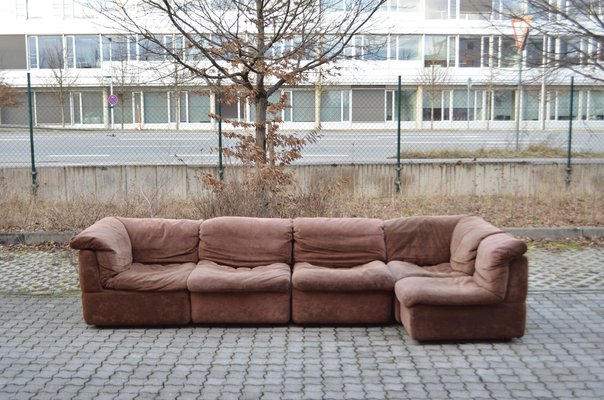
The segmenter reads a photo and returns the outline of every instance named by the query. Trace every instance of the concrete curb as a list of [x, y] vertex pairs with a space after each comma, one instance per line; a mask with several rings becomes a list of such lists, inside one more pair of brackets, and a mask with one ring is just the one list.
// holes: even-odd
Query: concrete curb
[[53, 242], [63, 244], [68, 243], [70, 239], [79, 232], [16, 232], [14, 233], [0, 233], [0, 245], [15, 245], [19, 244], [32, 245], [36, 245], [45, 242]]
[[604, 237], [604, 227], [573, 227], [571, 228], [504, 228], [505, 231], [515, 236], [526, 237], [537, 240], [546, 239], [554, 240], [569, 239], [576, 239], [584, 237]]
[[[575, 227], [571, 228], [502, 228], [507, 232], [518, 237], [526, 237], [537, 240], [549, 239], [551, 240], [576, 239], [584, 237], [604, 237], [604, 227]], [[15, 245], [19, 244], [30, 245], [36, 245], [45, 242], [53, 242], [61, 244], [66, 244], [74, 236], [79, 232], [16, 232], [14, 233], [0, 233], [0, 245]]]

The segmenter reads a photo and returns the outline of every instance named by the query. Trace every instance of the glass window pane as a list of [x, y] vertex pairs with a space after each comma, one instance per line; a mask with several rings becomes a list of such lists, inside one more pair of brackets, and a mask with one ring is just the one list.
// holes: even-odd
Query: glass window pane
[[388, 38], [387, 36], [373, 35], [365, 35], [364, 48], [364, 60], [375, 60], [379, 61], [387, 59], [387, 42]]
[[596, 120], [604, 120], [604, 91], [590, 91], [589, 114], [589, 119]]
[[525, 90], [523, 94], [522, 120], [535, 121], [539, 120], [540, 98], [540, 90]]
[[0, 69], [27, 69], [27, 56], [25, 42], [25, 35], [0, 35]]
[[61, 69], [64, 67], [63, 52], [63, 44], [61, 36], [38, 36], [39, 68], [52, 69]]
[[82, 106], [83, 124], [103, 124], [103, 110], [104, 104], [102, 91], [96, 92], [81, 92]]
[[188, 103], [189, 121], [187, 122], [196, 123], [205, 123], [210, 122], [210, 98], [208, 95], [204, 95], [197, 93], [193, 92], [189, 92], [188, 96], [189, 104]]
[[384, 122], [384, 113], [385, 101], [384, 90], [352, 90], [352, 122]]
[[401, 35], [397, 38], [399, 39], [398, 48], [398, 60], [420, 60], [420, 50], [419, 52], [421, 36], [413, 35]]
[[514, 120], [515, 111], [514, 100], [515, 96], [515, 92], [511, 90], [504, 91], [496, 91], [494, 94], [494, 99], [493, 120]]
[[96, 68], [100, 67], [100, 48], [99, 37], [96, 35], [78, 35], [75, 37], [76, 55], [76, 68]]
[[292, 113], [294, 122], [315, 122], [315, 96], [314, 91], [292, 91]]
[[321, 121], [326, 122], [341, 121], [342, 103], [342, 91], [338, 90], [328, 90], [321, 93], [321, 110], [320, 115]]
[[37, 46], [37, 37], [35, 36], [29, 36], [28, 39], [29, 60], [29, 64], [30, 68], [38, 68], [38, 60], [37, 53], [38, 55]]
[[481, 37], [461, 36], [459, 40], [459, 67], [480, 67], [481, 47]]
[[436, 65], [447, 66], [447, 54], [448, 50], [447, 45], [447, 36], [439, 35], [427, 35], [425, 38], [424, 54], [424, 58], [425, 66]]
[[488, 19], [491, 13], [492, 7], [491, 8], [492, 0], [460, 0], [460, 19]]
[[168, 123], [168, 111], [167, 96], [166, 92], [144, 92], [143, 96], [144, 106], [144, 123]]
[[[69, 95], [64, 92], [62, 97], [58, 92], [36, 92], [36, 106], [35, 110], [38, 124], [62, 124], [63, 122], [67, 125], [71, 124], [71, 115], [69, 110], [70, 104], [69, 99]], [[61, 106], [61, 100], [63, 103]]]
[[426, 19], [448, 19], [448, 0], [425, 0], [425, 11]]
[[501, 38], [501, 48], [500, 67], [512, 67], [517, 65], [518, 57], [517, 46], [516, 48], [515, 39], [512, 37], [506, 36]]

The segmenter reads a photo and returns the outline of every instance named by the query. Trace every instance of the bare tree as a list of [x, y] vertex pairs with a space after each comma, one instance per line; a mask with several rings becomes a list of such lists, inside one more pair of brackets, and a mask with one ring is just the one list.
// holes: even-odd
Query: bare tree
[[[135, 3], [121, 0], [97, 1], [95, 8], [125, 31], [139, 35], [139, 44], [148, 51], [161, 51], [195, 76], [201, 79], [217, 93], [224, 102], [245, 101], [254, 106], [255, 112], [253, 127], [255, 132], [253, 143], [258, 149], [258, 163], [267, 162], [267, 138], [271, 130], [267, 117], [271, 108], [269, 98], [284, 85], [295, 85], [306, 81], [322, 67], [338, 58], [354, 37], [369, 21], [386, 0], [296, 0], [145, 0]], [[156, 32], [162, 29], [182, 35], [186, 52], [182, 52]]]
[[[545, 39], [534, 41], [538, 51], [543, 51], [543, 58], [533, 63], [527, 60], [528, 67], [544, 64], [550, 74], [555, 70], [570, 70], [587, 78], [597, 81], [604, 81], [604, 1], [600, 0], [532, 0], [524, 2], [524, 7], [518, 2], [501, 2], [509, 5], [493, 12], [499, 15], [499, 20], [510, 20], [514, 18], [532, 17], [529, 40], [534, 36]], [[530, 40], [527, 45], [531, 45]]]
[[71, 88], [76, 82], [78, 77], [66, 64], [65, 56], [62, 45], [57, 46], [49, 46], [44, 49], [46, 63], [51, 71], [51, 75], [48, 79], [48, 85], [56, 89], [55, 96], [61, 108], [61, 126], [65, 128], [66, 120], [66, 106], [69, 105], [70, 93]]

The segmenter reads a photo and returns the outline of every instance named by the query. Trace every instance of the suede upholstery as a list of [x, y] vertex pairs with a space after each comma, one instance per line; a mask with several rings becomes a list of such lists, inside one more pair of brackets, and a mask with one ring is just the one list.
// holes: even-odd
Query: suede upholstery
[[452, 233], [450, 246], [451, 250], [451, 256], [450, 261], [452, 269], [470, 275], [474, 274], [474, 265], [479, 244], [485, 238], [494, 234], [502, 233], [501, 230], [488, 223], [481, 218], [472, 216], [467, 216], [461, 218]]
[[398, 261], [390, 261], [387, 265], [395, 282], [408, 277], [424, 277], [439, 278], [468, 276], [462, 272], [452, 270], [450, 263], [443, 263], [432, 266], [421, 267], [414, 264], [402, 261]]
[[288, 264], [279, 263], [263, 266], [258, 266], [254, 268], [236, 268], [220, 265], [210, 261], [205, 260], [200, 262], [188, 279], [188, 291], [198, 293], [198, 292], [211, 293], [236, 292], [289, 292], [290, 286], [290, 268]]
[[155, 218], [118, 218], [124, 225], [130, 238], [132, 247], [132, 257], [134, 263], [153, 264], [196, 263], [198, 259], [199, 233], [201, 221], [197, 220], [179, 220]]
[[303, 291], [326, 291], [330, 292], [351, 291], [391, 291], [394, 285], [391, 273], [383, 262], [379, 261], [372, 262], [350, 268], [332, 268], [317, 266], [307, 263], [299, 263], [295, 264], [292, 276], [292, 286], [297, 289]]
[[525, 244], [478, 217], [447, 216], [399, 218], [386, 221], [362, 218], [299, 218], [294, 220], [235, 217], [222, 217], [204, 221], [105, 217], [72, 239], [71, 246], [79, 251], [79, 271], [84, 318], [87, 323], [102, 326], [139, 326], [197, 324], [283, 324], [291, 321], [301, 324], [337, 324], [386, 323], [394, 319], [402, 324], [414, 340], [434, 340], [510, 339], [523, 336], [526, 323], [526, 299], [528, 288], [528, 264]]
[[195, 263], [161, 265], [157, 264], [147, 264], [133, 263], [129, 269], [109, 279], [106, 284], [106, 288], [117, 290], [146, 291], [179, 291], [187, 290], [187, 282], [189, 275], [195, 268]]
[[348, 268], [376, 261], [385, 261], [385, 248], [383, 228], [383, 222], [377, 219], [357, 218], [296, 218], [294, 222], [294, 263], [307, 263], [320, 266], [334, 268]]
[[86, 229], [76, 236], [70, 241], [70, 245], [73, 249], [84, 250], [94, 250], [98, 261], [100, 282], [104, 286], [108, 279], [128, 269], [133, 260], [131, 242], [127, 231], [124, 225], [117, 218], [111, 217], [107, 217], [98, 221], [90, 227]]
[[201, 224], [200, 233], [199, 260], [209, 260], [221, 265], [252, 268], [263, 265], [278, 263], [291, 264], [292, 256], [291, 248], [292, 234], [292, 221], [287, 219], [252, 218], [242, 217], [220, 217], [205, 221]]
[[384, 232], [387, 255], [387, 261], [399, 260], [422, 266], [429, 266], [449, 262], [450, 258], [452, 233], [462, 216], [418, 216], [392, 219], [384, 222]]

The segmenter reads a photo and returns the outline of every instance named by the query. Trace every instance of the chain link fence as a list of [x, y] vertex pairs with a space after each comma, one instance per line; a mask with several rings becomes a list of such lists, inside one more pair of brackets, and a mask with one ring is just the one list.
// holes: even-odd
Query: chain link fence
[[[438, 81], [438, 76], [428, 76], [424, 82], [386, 79], [376, 79], [377, 85], [356, 85], [349, 82], [331, 82], [318, 86], [285, 87], [278, 93], [286, 97], [286, 107], [270, 117], [279, 118], [281, 132], [298, 135], [315, 130], [321, 132], [318, 141], [305, 147], [297, 164], [339, 164], [396, 163], [399, 148], [402, 162], [421, 159], [517, 159], [566, 158], [569, 154], [574, 158], [604, 158], [604, 86], [569, 86], [523, 85], [522, 90], [513, 85], [497, 87], [468, 83], [452, 85]], [[4, 167], [29, 167], [33, 160], [37, 166], [91, 165], [166, 165], [177, 164], [215, 166], [219, 163], [219, 127], [214, 115], [217, 111], [216, 96], [202, 87], [108, 87], [104, 86], [87, 88], [32, 87], [31, 92], [31, 116], [27, 90], [20, 93], [18, 106], [0, 108], [0, 165]], [[221, 114], [226, 121], [254, 122], [255, 108], [245, 98], [221, 106]], [[221, 125], [224, 132], [240, 130], [225, 122]], [[234, 140], [223, 137], [222, 146], [234, 147]], [[30, 119], [33, 127], [30, 139]]]

